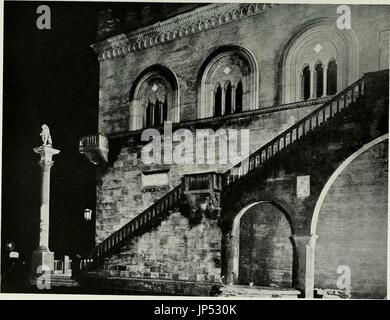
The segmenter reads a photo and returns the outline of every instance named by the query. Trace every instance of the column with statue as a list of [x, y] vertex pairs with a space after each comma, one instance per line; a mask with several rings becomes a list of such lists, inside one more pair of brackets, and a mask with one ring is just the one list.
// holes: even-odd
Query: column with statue
[[34, 152], [38, 153], [40, 157], [39, 165], [41, 166], [41, 188], [40, 192], [41, 196], [40, 217], [40, 222], [39, 245], [33, 252], [32, 257], [32, 275], [41, 274], [43, 271], [54, 270], [54, 252], [49, 251], [49, 211], [50, 189], [50, 172], [53, 162], [52, 157], [61, 151], [52, 147], [52, 140], [50, 135], [50, 131], [48, 126], [44, 124], [42, 127], [42, 131], [40, 135], [42, 140], [42, 144], [40, 147], [34, 148]]

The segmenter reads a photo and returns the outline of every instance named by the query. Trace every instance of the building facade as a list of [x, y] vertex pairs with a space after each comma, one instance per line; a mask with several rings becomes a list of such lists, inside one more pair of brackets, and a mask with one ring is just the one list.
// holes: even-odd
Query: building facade
[[[99, 134], [80, 139], [80, 148], [97, 166], [96, 247], [92, 253], [94, 264], [89, 271], [89, 280], [102, 285], [158, 293], [210, 295], [216, 290], [241, 285], [285, 290], [294, 288], [307, 297], [335, 292], [342, 296], [383, 298], [386, 294], [387, 242], [387, 166], [388, 154], [386, 116], [388, 103], [386, 77], [389, 66], [389, 10], [387, 6], [356, 5], [340, 8], [336, 5], [211, 4], [129, 32], [121, 30], [119, 21], [107, 11], [99, 16], [98, 42], [93, 45], [100, 61]], [[248, 149], [249, 155], [232, 162], [223, 148], [225, 139], [229, 150], [235, 145], [229, 135], [232, 129], [248, 131], [248, 139], [238, 139], [238, 150]], [[198, 132], [211, 132], [217, 141], [206, 151], [214, 154], [213, 161], [199, 161]], [[150, 140], [161, 136], [161, 161], [145, 164], [142, 153]], [[185, 153], [187, 161], [178, 161], [175, 152]]]

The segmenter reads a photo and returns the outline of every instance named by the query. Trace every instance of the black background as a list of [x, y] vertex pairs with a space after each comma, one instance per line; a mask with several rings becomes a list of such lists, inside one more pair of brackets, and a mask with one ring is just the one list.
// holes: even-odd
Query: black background
[[[86, 222], [83, 218], [83, 212], [86, 207], [95, 210], [95, 181], [96, 167], [78, 152], [78, 141], [81, 136], [97, 133], [99, 67], [96, 53], [90, 47], [96, 40], [97, 15], [100, 10], [111, 8], [114, 16], [123, 19], [127, 11], [141, 12], [146, 3], [62, 2], [33, 2], [7, 1], [4, 5], [4, 47], [3, 104], [2, 197], [2, 240], [3, 250], [6, 241], [13, 241], [23, 260], [29, 262], [32, 250], [36, 248], [38, 241], [40, 197], [40, 178], [39, 155], [32, 151], [42, 143], [39, 136], [43, 122], [50, 127], [54, 147], [62, 151], [53, 158], [55, 162], [51, 172], [50, 237], [50, 250], [55, 251], [57, 259], [64, 255], [83, 254], [94, 245], [94, 221]], [[40, 4], [50, 5], [51, 13], [51, 30], [39, 30], [36, 26], [37, 19], [40, 15], [35, 12]], [[161, 8], [164, 4], [151, 4], [153, 20], [163, 19]], [[176, 9], [183, 10], [183, 4], [165, 4], [171, 13]]]

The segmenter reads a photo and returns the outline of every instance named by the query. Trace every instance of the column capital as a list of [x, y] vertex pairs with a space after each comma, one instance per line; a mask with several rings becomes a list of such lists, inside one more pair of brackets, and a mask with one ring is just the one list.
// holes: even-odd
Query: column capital
[[315, 235], [311, 234], [309, 235], [292, 235], [291, 238], [294, 239], [295, 243], [298, 245], [314, 245], [318, 237], [318, 235]]
[[54, 148], [49, 145], [43, 145], [39, 147], [33, 149], [35, 153], [38, 153], [41, 157], [39, 163], [41, 166], [42, 167], [50, 167], [53, 165], [54, 161], [52, 161], [52, 157], [57, 154], [60, 153], [60, 150]]

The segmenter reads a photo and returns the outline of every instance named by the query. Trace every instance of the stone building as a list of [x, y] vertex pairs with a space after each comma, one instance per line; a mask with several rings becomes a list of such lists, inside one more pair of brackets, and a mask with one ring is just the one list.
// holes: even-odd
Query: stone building
[[[157, 22], [148, 19], [150, 7], [138, 18], [148, 24], [138, 29], [134, 22], [135, 13], [130, 12], [124, 22], [114, 18], [109, 10], [99, 15], [98, 40], [93, 46], [100, 62], [99, 133], [80, 139], [80, 150], [97, 166], [96, 247], [90, 254], [84, 282], [106, 288], [153, 293], [207, 295], [249, 288], [263, 288], [266, 296], [289, 295], [316, 297], [332, 295], [382, 299], [386, 295], [387, 237], [388, 83], [390, 23], [388, 6], [358, 5], [339, 8], [335, 5], [213, 4], [192, 8], [187, 12], [171, 14], [168, 19]], [[154, 127], [154, 136], [161, 134], [164, 161], [170, 138], [167, 124], [189, 136], [198, 130], [249, 129], [249, 140], [238, 147], [248, 147], [250, 156], [232, 165], [221, 151], [223, 137], [215, 143], [216, 163], [194, 161], [190, 163], [166, 162], [147, 164], [142, 160], [142, 150], [149, 142], [142, 138], [145, 129]], [[199, 153], [195, 141], [189, 147], [194, 160]], [[173, 147], [180, 145], [183, 138], [174, 133]]]

